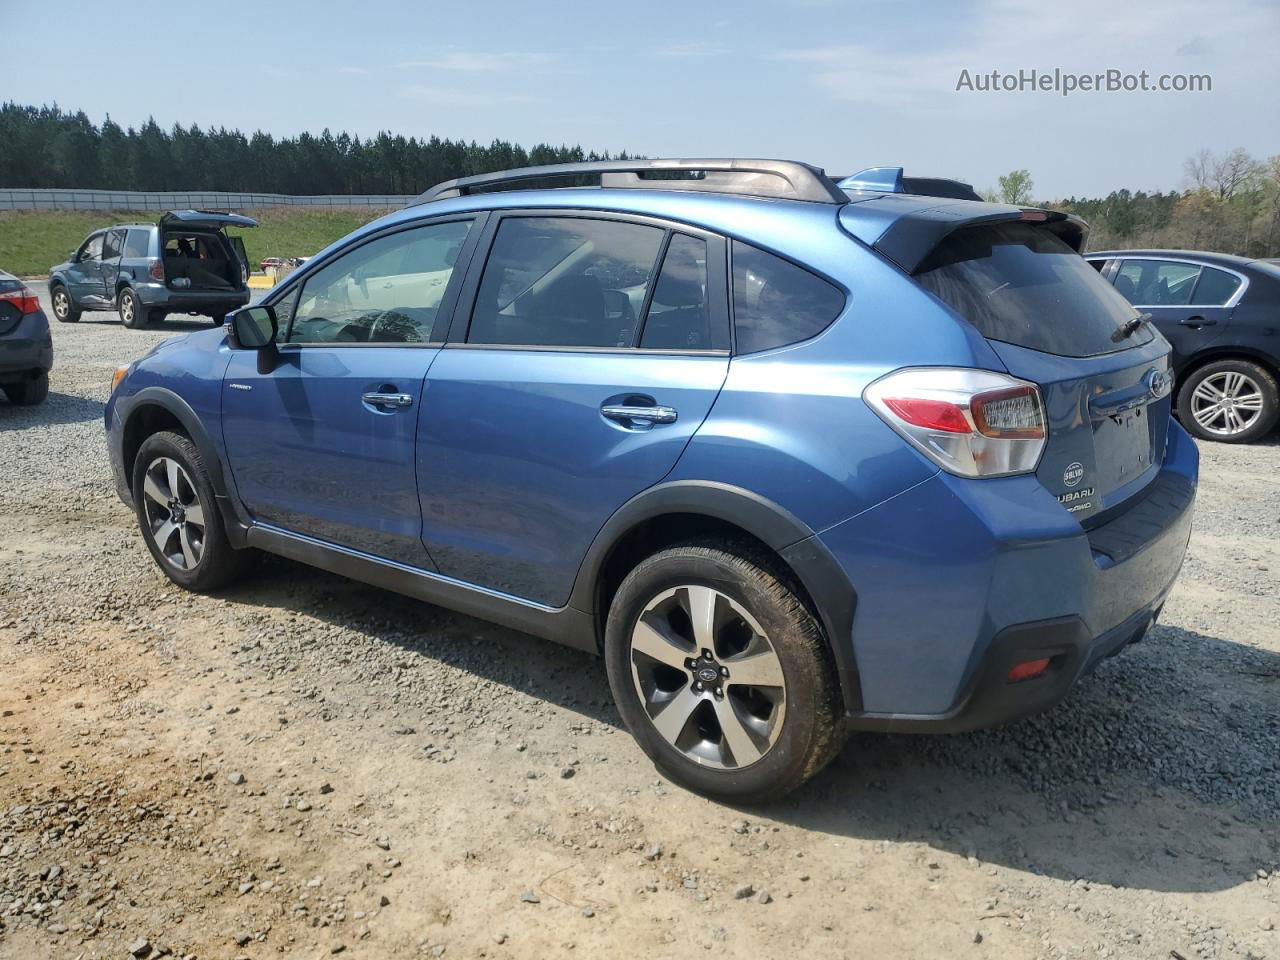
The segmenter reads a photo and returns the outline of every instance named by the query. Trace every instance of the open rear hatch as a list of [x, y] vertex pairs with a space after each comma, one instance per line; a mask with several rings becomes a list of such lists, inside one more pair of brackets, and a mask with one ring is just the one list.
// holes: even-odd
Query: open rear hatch
[[225, 227], [256, 227], [258, 221], [242, 215], [202, 210], [183, 210], [166, 212], [159, 218], [166, 283], [173, 289], [192, 290], [242, 290], [247, 283], [250, 267], [243, 241], [239, 236], [227, 235]]
[[912, 266], [913, 279], [979, 329], [1011, 375], [1037, 384], [1041, 392], [1049, 428], [1046, 445], [1036, 476], [1087, 528], [1144, 489], [1157, 473], [1163, 459], [1171, 405], [1168, 343], [1077, 252], [1060, 219], [1051, 221], [1041, 211], [1030, 212], [952, 228]]

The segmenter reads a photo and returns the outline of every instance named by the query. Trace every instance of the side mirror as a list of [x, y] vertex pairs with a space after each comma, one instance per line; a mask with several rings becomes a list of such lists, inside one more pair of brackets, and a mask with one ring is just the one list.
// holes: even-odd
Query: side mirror
[[275, 368], [279, 355], [275, 342], [278, 331], [278, 322], [273, 306], [246, 306], [230, 314], [226, 322], [229, 345], [234, 349], [254, 349], [258, 351], [258, 374], [268, 374]]

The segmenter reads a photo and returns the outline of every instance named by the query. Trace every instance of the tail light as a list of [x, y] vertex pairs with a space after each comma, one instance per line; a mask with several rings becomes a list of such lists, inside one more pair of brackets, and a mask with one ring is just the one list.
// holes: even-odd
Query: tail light
[[958, 368], [909, 368], [892, 373], [870, 384], [864, 391], [864, 399], [886, 423], [942, 469], [964, 477], [1006, 476], [1034, 471], [1044, 448], [1047, 434], [1044, 408], [1037, 386], [993, 371]]
[[149, 277], [153, 280], [163, 283], [165, 279], [163, 260], [159, 258], [152, 258], [149, 265]]
[[40, 308], [37, 294], [24, 284], [16, 289], [0, 291], [0, 303], [6, 304], [17, 310], [17, 316], [23, 316], [39, 312]]

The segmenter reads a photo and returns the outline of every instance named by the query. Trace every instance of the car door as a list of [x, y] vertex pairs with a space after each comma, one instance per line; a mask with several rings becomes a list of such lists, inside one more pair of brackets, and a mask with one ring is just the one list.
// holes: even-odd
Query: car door
[[[1173, 348], [1172, 366], [1177, 371], [1190, 358], [1221, 338], [1234, 306], [1233, 292], [1243, 281], [1234, 275], [1195, 261], [1124, 257], [1115, 272], [1114, 285], [1138, 309], [1151, 315], [1153, 322]], [[1235, 281], [1228, 296], [1217, 297], [1225, 279]]]
[[[391, 560], [425, 568], [432, 566], [422, 543], [416, 475], [415, 448], [425, 375], [438, 351], [463, 276], [454, 266], [475, 245], [473, 216], [395, 229], [335, 253], [272, 299], [280, 322], [279, 364], [270, 373], [258, 373], [255, 351], [234, 351], [223, 382], [223, 430], [227, 453], [239, 497], [256, 521]], [[403, 285], [401, 299], [382, 297], [374, 307], [358, 291], [424, 273], [441, 282]]]
[[123, 252], [126, 231], [121, 227], [107, 231], [104, 239], [100, 270], [102, 285], [100, 296], [108, 302], [114, 301], [116, 284], [119, 274], [121, 257]]
[[449, 340], [429, 372], [418, 447], [418, 483], [423, 512], [423, 539], [441, 574], [549, 606], [564, 605], [586, 549], [610, 515], [628, 499], [667, 476], [708, 413], [727, 375], [729, 335], [723, 239], [641, 218], [578, 213], [513, 211], [492, 219], [470, 271]]
[[102, 257], [106, 231], [97, 231], [89, 236], [69, 263], [66, 280], [73, 299], [79, 306], [91, 308], [104, 306], [103, 290]]

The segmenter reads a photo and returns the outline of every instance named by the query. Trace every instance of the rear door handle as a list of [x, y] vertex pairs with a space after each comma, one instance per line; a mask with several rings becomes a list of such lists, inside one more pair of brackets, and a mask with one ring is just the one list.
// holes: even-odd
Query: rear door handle
[[654, 405], [624, 405], [606, 405], [601, 408], [602, 413], [606, 418], [624, 423], [625, 426], [628, 421], [639, 421], [657, 424], [667, 424], [676, 422], [678, 415], [676, 409], [668, 406]]
[[1184, 317], [1179, 320], [1180, 325], [1188, 326], [1195, 328], [1212, 326], [1216, 325], [1218, 320], [1197, 315], [1198, 316]]
[[362, 401], [367, 404], [378, 406], [403, 408], [411, 406], [413, 402], [412, 396], [406, 393], [393, 393], [371, 392], [362, 395]]

